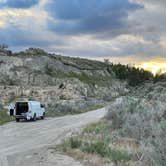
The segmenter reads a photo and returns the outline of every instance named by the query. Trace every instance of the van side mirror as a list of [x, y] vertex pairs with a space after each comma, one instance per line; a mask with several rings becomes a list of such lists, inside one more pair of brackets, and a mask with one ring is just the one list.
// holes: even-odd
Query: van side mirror
[[41, 108], [45, 108], [45, 105], [44, 104], [40, 104]]

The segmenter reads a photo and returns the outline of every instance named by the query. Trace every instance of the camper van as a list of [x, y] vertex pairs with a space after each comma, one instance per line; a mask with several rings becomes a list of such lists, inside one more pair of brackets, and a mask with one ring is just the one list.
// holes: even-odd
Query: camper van
[[10, 108], [10, 116], [14, 116], [16, 118], [16, 122], [19, 122], [20, 119], [23, 119], [36, 121], [37, 117], [38, 118], [44, 119], [45, 115], [45, 110], [44, 105], [37, 101], [30, 101], [24, 102], [26, 101], [20, 101], [22, 102], [17, 102], [13, 105], [14, 104], [11, 104], [9, 110]]

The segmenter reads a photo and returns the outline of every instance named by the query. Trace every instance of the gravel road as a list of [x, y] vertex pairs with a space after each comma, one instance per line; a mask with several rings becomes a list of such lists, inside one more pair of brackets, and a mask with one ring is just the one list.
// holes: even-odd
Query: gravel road
[[70, 165], [75, 166], [81, 166], [81, 163], [69, 157], [64, 155], [57, 151], [51, 148], [54, 147], [61, 142], [65, 137], [69, 136], [72, 132], [80, 130], [81, 128], [89, 123], [94, 122], [98, 120], [104, 116], [106, 112], [105, 108], [93, 111], [82, 114], [76, 115], [70, 116], [72, 115], [56, 118], [48, 118], [44, 120], [39, 120], [35, 122], [18, 122], [20, 123], [13, 122], [0, 126], [0, 166], [27, 166], [31, 165], [32, 166], [66, 166]]

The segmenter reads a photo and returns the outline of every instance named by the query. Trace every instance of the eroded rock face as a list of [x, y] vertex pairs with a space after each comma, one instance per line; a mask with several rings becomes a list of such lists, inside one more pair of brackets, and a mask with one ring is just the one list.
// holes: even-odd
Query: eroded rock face
[[52, 101], [63, 100], [91, 100], [91, 99], [95, 100], [110, 101], [114, 98], [122, 94], [124, 94], [128, 92], [124, 87], [126, 86], [124, 85], [120, 85], [120, 89], [119, 86], [117, 89], [118, 82], [113, 85], [109, 87], [94, 87], [75, 79], [76, 80], [65, 80], [67, 81], [62, 80], [54, 86], [0, 86], [0, 102], [3, 103], [8, 103], [14, 100], [23, 99], [28, 99], [33, 98], [37, 100], [39, 100], [43, 102], [48, 103]]
[[0, 84], [3, 85], [19, 85], [26, 86], [24, 85], [43, 86], [56, 85], [59, 78], [64, 79], [69, 77], [73, 77], [73, 73], [75, 73], [74, 77], [75, 76], [79, 77], [78, 73], [79, 74], [85, 73], [82, 77], [86, 75], [87, 76], [100, 76], [104, 77], [106, 76], [110, 76], [110, 74], [106, 69], [104, 63], [95, 61], [85, 60], [86, 59], [72, 58], [64, 57], [56, 55], [50, 55], [39, 49], [30, 49], [23, 52], [22, 52], [15, 54], [11, 54], [10, 56], [5, 52], [0, 51]]
[[57, 55], [47, 53], [40, 49], [35, 49], [31, 48], [23, 52], [12, 54], [11, 52], [10, 56], [7, 52], [0, 51], [0, 102], [3, 106], [7, 106], [11, 102], [18, 100], [31, 99], [39, 100], [47, 105], [52, 105], [54, 109], [59, 106], [63, 108], [71, 107], [75, 110], [80, 109], [93, 105], [111, 101], [112, 99], [125, 94], [129, 92], [125, 84], [113, 78], [115, 77], [107, 70], [107, 66], [103, 62], [93, 61], [85, 59], [65, 57]]

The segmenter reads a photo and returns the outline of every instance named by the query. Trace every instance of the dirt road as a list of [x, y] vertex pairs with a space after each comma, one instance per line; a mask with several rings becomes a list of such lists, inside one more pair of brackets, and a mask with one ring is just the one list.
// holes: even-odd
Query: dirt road
[[0, 127], [0, 166], [30, 166], [28, 165], [35, 166], [66, 166], [70, 165], [75, 166], [80, 166], [82, 163], [75, 161], [71, 158], [53, 150], [52, 147], [60, 143], [66, 136], [70, 135], [73, 131], [78, 130], [82, 127], [87, 124], [98, 120], [104, 116], [106, 112], [105, 108], [78, 115], [71, 116], [67, 116], [56, 118], [50, 118], [43, 120], [39, 120], [35, 122], [18, 122], [20, 123], [12, 122], [7, 124]]

